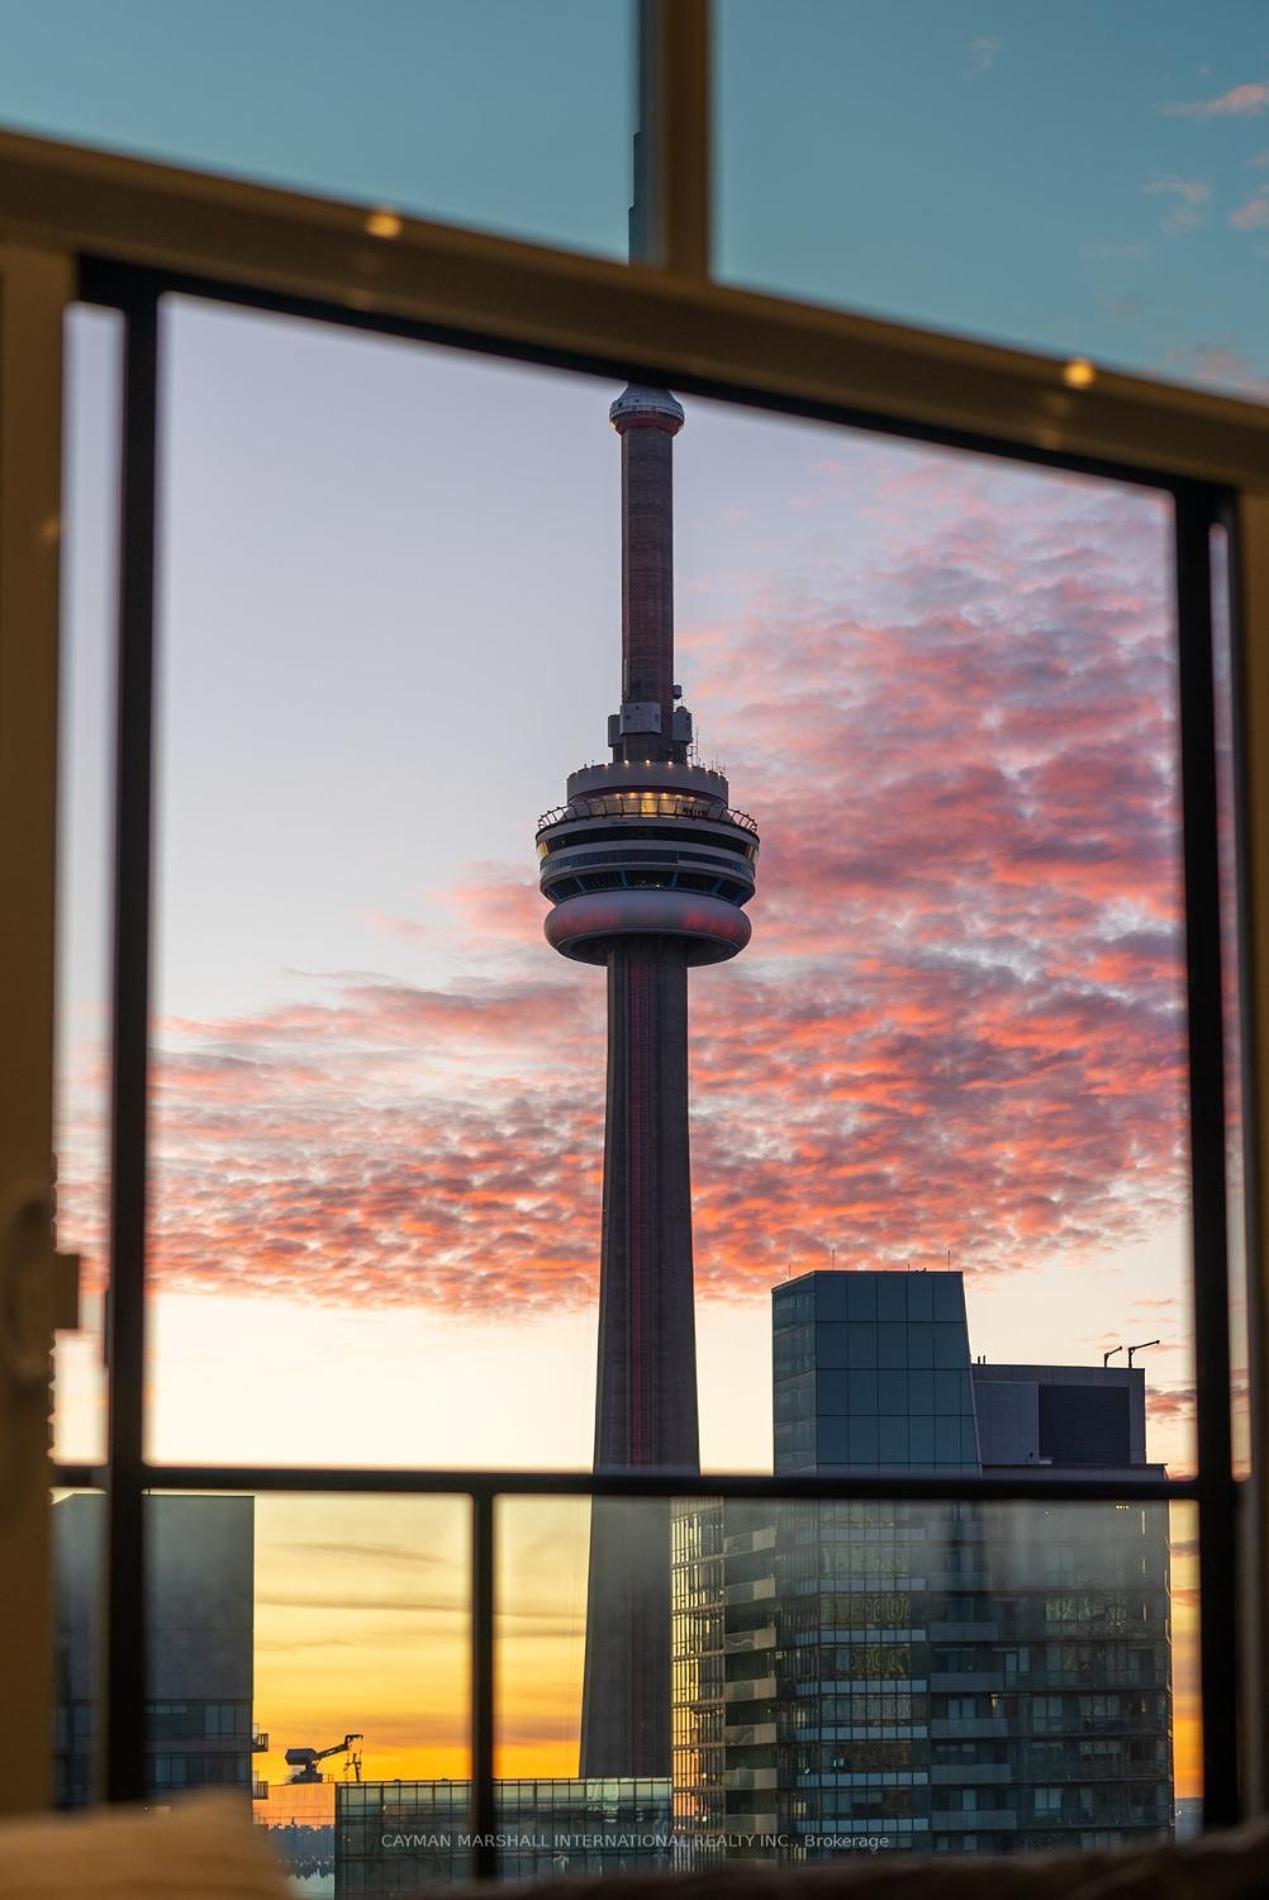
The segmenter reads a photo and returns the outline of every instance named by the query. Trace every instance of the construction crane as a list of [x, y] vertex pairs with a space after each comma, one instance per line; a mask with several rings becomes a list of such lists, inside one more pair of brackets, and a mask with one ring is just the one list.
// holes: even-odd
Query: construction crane
[[341, 1742], [319, 1751], [311, 1747], [288, 1748], [284, 1757], [286, 1764], [296, 1770], [289, 1778], [287, 1785], [320, 1783], [323, 1778], [317, 1767], [318, 1763], [334, 1755], [346, 1754], [345, 1775], [351, 1766], [356, 1781], [361, 1781], [361, 1752], [354, 1745], [364, 1739], [364, 1734], [346, 1734]]

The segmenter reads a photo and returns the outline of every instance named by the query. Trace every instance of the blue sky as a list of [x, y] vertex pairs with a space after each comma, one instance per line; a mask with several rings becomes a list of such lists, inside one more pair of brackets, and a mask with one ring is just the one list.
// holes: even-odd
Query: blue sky
[[719, 266], [729, 279], [915, 323], [1234, 390], [1269, 378], [1265, 316], [1269, 263], [1269, 91], [1269, 11], [1256, 0], [1200, 7], [1187, 0], [847, 0], [719, 0]]
[[[1068, 0], [717, 0], [717, 268], [724, 279], [892, 318], [1261, 397], [1269, 380], [1269, 15], [1259, 0]], [[622, 257], [630, 186], [633, 41], [629, 0], [235, 0], [42, 0], [0, 0], [0, 124]]]
[[0, 0], [0, 121], [21, 129], [282, 186], [500, 229], [538, 239], [622, 255], [627, 241], [632, 38], [628, 0], [289, 0], [43, 0], [39, 6]]

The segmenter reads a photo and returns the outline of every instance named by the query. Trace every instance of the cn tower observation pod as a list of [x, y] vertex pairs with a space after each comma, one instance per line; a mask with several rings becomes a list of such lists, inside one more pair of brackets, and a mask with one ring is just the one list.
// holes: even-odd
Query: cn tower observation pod
[[758, 837], [753, 819], [728, 807], [728, 783], [721, 773], [685, 762], [627, 760], [583, 768], [568, 777], [566, 805], [543, 815], [537, 833], [541, 891], [553, 907], [543, 923], [547, 940], [561, 955], [600, 965], [618, 941], [658, 936], [683, 941], [688, 965], [723, 962], [744, 950], [752, 930], [743, 908], [754, 892]]

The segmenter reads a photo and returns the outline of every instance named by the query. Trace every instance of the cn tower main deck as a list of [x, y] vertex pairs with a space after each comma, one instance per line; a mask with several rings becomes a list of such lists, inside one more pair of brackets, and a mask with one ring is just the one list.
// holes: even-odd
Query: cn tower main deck
[[566, 805], [543, 816], [537, 836], [542, 892], [554, 906], [544, 925], [548, 941], [563, 954], [584, 962], [605, 963], [616, 939], [662, 936], [682, 945], [688, 965], [723, 961], [745, 947], [752, 929], [741, 908], [753, 894], [758, 842], [756, 825], [748, 815], [729, 809], [727, 780], [718, 772], [688, 763], [622, 760], [619, 764], [589, 766], [569, 776]]

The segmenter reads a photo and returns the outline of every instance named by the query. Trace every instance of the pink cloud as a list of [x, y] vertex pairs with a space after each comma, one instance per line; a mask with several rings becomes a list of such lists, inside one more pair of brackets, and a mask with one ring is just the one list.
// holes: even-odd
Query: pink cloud
[[543, 907], [536, 881], [531, 872], [503, 865], [474, 865], [471, 881], [447, 893], [448, 901], [464, 927], [482, 943], [496, 940], [523, 948], [536, 948], [541, 940]]
[[1159, 222], [1165, 232], [1176, 232], [1195, 227], [1201, 220], [1203, 207], [1211, 198], [1211, 188], [1200, 181], [1171, 176], [1155, 180], [1143, 188], [1149, 194], [1167, 194], [1173, 198], [1173, 206]]
[[1166, 116], [1200, 119], [1259, 116], [1269, 105], [1269, 82], [1248, 82], [1237, 85], [1218, 97], [1209, 100], [1161, 105], [1158, 110]]
[[1248, 200], [1230, 214], [1230, 223], [1240, 229], [1261, 229], [1269, 224], [1269, 185], [1260, 189]]
[[[742, 960], [692, 976], [693, 1163], [698, 1281], [717, 1296], [755, 1292], [835, 1244], [847, 1259], [880, 1264], [953, 1256], [980, 1277], [1091, 1257], [1184, 1217], [1184, 996], [1180, 960], [1175, 696], [1164, 505], [1105, 485], [993, 472], [909, 454], [876, 465], [867, 560], [764, 580], [736, 619], [682, 630], [688, 693], [730, 764], [734, 796], [759, 816], [763, 839], [753, 945]], [[166, 1285], [282, 1289], [319, 1300], [423, 1303], [503, 1314], [594, 1299], [602, 1195], [604, 978], [553, 958], [542, 939], [527, 813], [524, 860], [476, 866], [458, 890], [431, 894], [455, 974], [432, 988], [347, 973], [305, 985], [288, 1004], [216, 1021], [168, 1020], [157, 1026], [153, 1272]], [[64, 1206], [83, 1246], [100, 1245], [90, 1167], [64, 1178]], [[822, 500], [853, 509], [832, 464], [817, 472]]]

